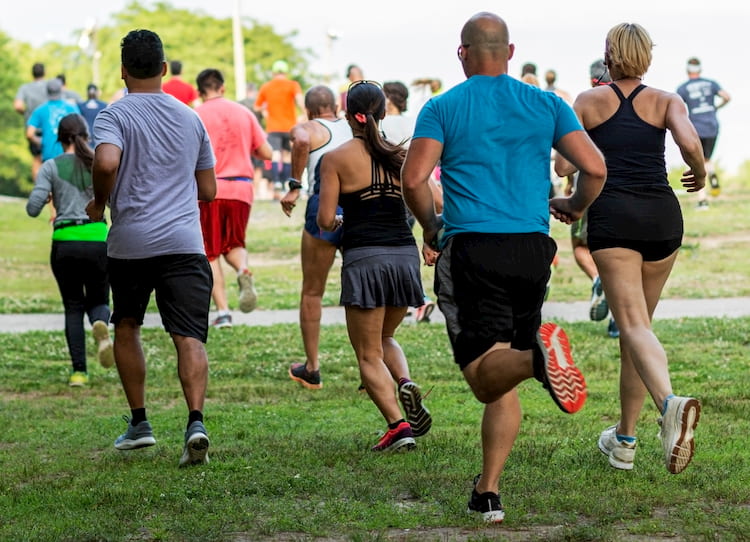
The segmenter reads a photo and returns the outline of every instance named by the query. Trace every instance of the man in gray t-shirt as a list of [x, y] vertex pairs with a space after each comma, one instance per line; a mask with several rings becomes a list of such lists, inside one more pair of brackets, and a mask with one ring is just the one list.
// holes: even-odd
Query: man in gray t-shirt
[[145, 401], [146, 362], [140, 340], [140, 329], [151, 294], [155, 291], [158, 308], [165, 330], [170, 333], [177, 351], [178, 371], [188, 409], [188, 420], [180, 466], [207, 463], [209, 441], [203, 421], [203, 409], [207, 384], [208, 362], [204, 344], [207, 336], [212, 277], [204, 249], [199, 218], [198, 200], [212, 201], [216, 192], [213, 151], [205, 127], [194, 111], [162, 91], [161, 82], [166, 70], [163, 46], [159, 36], [149, 30], [133, 30], [121, 42], [122, 75], [128, 89], [127, 95], [99, 113], [95, 121], [96, 147], [93, 168], [94, 198], [86, 209], [91, 220], [103, 220], [106, 201], [110, 202], [112, 223], [108, 238], [108, 269], [113, 297], [113, 321], [115, 328], [115, 359], [131, 412], [127, 430], [115, 440], [115, 449], [128, 450], [155, 444], [152, 428], [146, 416]]
[[[33, 81], [23, 84], [18, 90], [14, 100], [14, 109], [24, 117], [24, 130], [29, 119], [33, 111], [40, 105], [47, 101], [47, 87], [45, 79], [45, 65], [40, 63], [35, 63], [32, 68]], [[41, 145], [35, 142], [29, 141], [29, 149], [33, 157], [32, 170], [32, 179], [35, 179], [42, 162], [41, 157]]]

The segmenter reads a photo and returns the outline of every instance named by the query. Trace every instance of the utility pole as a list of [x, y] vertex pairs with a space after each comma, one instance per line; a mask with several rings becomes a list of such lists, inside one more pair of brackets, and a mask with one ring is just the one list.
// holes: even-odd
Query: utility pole
[[235, 92], [237, 101], [244, 99], [246, 96], [246, 74], [244, 52], [244, 41], [240, 16], [240, 8], [241, 0], [234, 0], [233, 21], [233, 50], [235, 82], [236, 87]]

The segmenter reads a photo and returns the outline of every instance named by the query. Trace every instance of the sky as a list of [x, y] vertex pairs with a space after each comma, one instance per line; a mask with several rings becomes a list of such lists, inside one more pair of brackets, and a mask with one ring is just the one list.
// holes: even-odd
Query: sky
[[[538, 0], [522, 2], [484, 2], [473, 0], [382, 0], [374, 2], [331, 0], [281, 0], [274, 2], [251, 0], [171, 0], [171, 5], [221, 18], [230, 17], [237, 5], [241, 15], [272, 26], [279, 34], [298, 32], [291, 42], [298, 48], [311, 48], [317, 56], [310, 65], [315, 72], [334, 74], [334, 87], [343, 82], [346, 66], [353, 63], [362, 67], [366, 78], [380, 81], [399, 80], [407, 84], [420, 77], [440, 78], [447, 89], [465, 79], [456, 56], [461, 26], [478, 11], [493, 11], [506, 20], [516, 51], [508, 66], [510, 74], [518, 77], [523, 63], [534, 62], [541, 77], [548, 68], [558, 73], [557, 86], [574, 96], [588, 87], [588, 65], [602, 55], [607, 31], [617, 23], [630, 22], [644, 25], [655, 43], [652, 64], [643, 83], [672, 92], [686, 79], [685, 64], [688, 57], [697, 56], [703, 63], [703, 76], [717, 81], [733, 98], [719, 113], [720, 133], [714, 156], [720, 168], [733, 174], [750, 156], [750, 71], [740, 67], [749, 49], [744, 36], [750, 22], [750, 1], [713, 4], [704, 0], [630, 0], [618, 2], [595, 0]], [[72, 44], [77, 42], [76, 30], [85, 27], [89, 19], [107, 25], [111, 14], [123, 10], [128, 0], [26, 0], [22, 2], [6, 2], [0, 15], [0, 29], [14, 38], [38, 45], [49, 39]], [[668, 135], [667, 158], [668, 167], [679, 167], [682, 159]], [[410, 113], [415, 114], [422, 97], [414, 94]]]

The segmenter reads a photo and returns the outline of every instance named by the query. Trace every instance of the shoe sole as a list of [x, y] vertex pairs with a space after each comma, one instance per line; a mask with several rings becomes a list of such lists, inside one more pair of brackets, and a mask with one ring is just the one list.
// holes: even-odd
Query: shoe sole
[[203, 433], [194, 433], [187, 441], [181, 458], [179, 464], [180, 467], [185, 467], [189, 466], [209, 463], [209, 459], [207, 454], [210, 442], [207, 436]]
[[148, 437], [143, 437], [133, 440], [128, 439], [123, 441], [119, 443], [115, 443], [114, 447], [119, 450], [131, 450], [136, 449], [143, 448], [155, 445], [156, 441], [153, 436], [146, 436]]
[[252, 275], [242, 274], [237, 278], [240, 291], [239, 300], [239, 308], [241, 312], [246, 313], [252, 312], [257, 306], [257, 293], [254, 289]]
[[291, 366], [288, 370], [288, 375], [293, 381], [297, 382], [307, 389], [320, 389], [323, 387], [322, 383], [314, 384], [307, 381], [293, 374]]
[[234, 325], [231, 323], [221, 323], [219, 324], [213, 324], [214, 329], [230, 328]]
[[373, 449], [373, 451], [380, 452], [403, 452], [410, 451], [416, 448], [416, 443], [414, 438], [410, 437], [404, 437], [392, 443], [387, 447], [380, 449]]
[[416, 318], [415, 318], [418, 323], [429, 323], [431, 314], [434, 312], [435, 307], [434, 303], [430, 303], [425, 306], [424, 310], [420, 314], [420, 310], [418, 309], [416, 314]]
[[693, 458], [694, 452], [694, 431], [700, 419], [701, 407], [700, 402], [696, 399], [692, 398], [688, 398], [679, 406], [676, 418], [680, 424], [679, 430], [674, 433], [678, 435], [676, 440], [670, 447], [670, 452], [666, 459], [666, 466], [668, 471], [673, 474], [679, 474], [686, 468]]
[[108, 326], [102, 321], [95, 321], [92, 326], [92, 334], [98, 346], [97, 349], [97, 358], [101, 366], [105, 368], [109, 368], [113, 366], [115, 362], [114, 356], [113, 345], [111, 341]]
[[467, 506], [467, 513], [472, 515], [477, 514], [481, 514], [482, 518], [485, 523], [491, 523], [498, 524], [503, 522], [505, 515], [504, 511], [500, 510], [487, 512], [483, 512], [476, 510], [474, 510]]
[[583, 406], [587, 397], [586, 383], [582, 373], [575, 365], [571, 353], [570, 343], [564, 329], [553, 323], [549, 322], [542, 325], [539, 329], [539, 338], [542, 348], [545, 353], [545, 373], [549, 392], [553, 400], [562, 411], [569, 414], [579, 411]]
[[608, 303], [602, 288], [601, 294], [592, 294], [591, 304], [589, 314], [590, 320], [595, 321], [600, 321], [605, 319], [609, 312]]
[[413, 382], [407, 382], [399, 388], [399, 398], [403, 406], [406, 415], [406, 419], [409, 423], [415, 437], [421, 437], [428, 433], [432, 424], [432, 419], [429, 412], [422, 402], [422, 396], [419, 386]]

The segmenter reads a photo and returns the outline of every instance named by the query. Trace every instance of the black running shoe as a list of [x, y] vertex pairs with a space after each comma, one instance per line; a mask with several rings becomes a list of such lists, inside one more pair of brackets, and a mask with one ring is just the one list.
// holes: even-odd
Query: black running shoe
[[501, 523], [504, 519], [504, 511], [498, 494], [491, 492], [487, 492], [480, 494], [476, 491], [476, 486], [481, 475], [477, 475], [474, 480], [474, 487], [468, 504], [467, 513], [477, 513], [481, 514], [484, 521], [488, 523]]

